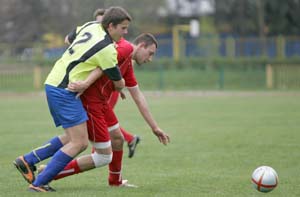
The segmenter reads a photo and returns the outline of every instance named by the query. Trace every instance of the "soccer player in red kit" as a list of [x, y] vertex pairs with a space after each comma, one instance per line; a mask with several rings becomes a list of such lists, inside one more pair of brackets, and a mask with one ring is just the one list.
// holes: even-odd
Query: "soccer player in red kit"
[[[123, 149], [123, 144], [124, 140], [120, 128], [118, 121], [111, 107], [108, 102], [114, 90], [113, 84], [109, 81], [107, 77], [105, 76], [99, 79], [82, 94], [81, 99], [89, 117], [88, 124], [89, 139], [92, 143], [95, 151], [91, 154], [82, 156], [70, 162], [55, 178], [55, 180], [68, 176], [89, 170], [98, 167], [100, 167], [109, 163], [109, 176], [108, 181], [110, 186], [132, 186], [122, 179], [121, 172]], [[143, 117], [151, 128], [153, 133], [158, 137], [159, 141], [165, 145], [169, 142], [169, 136], [161, 130], [149, 111], [145, 98], [139, 88], [133, 71], [132, 60], [134, 60], [138, 64], [142, 64], [151, 61], [157, 47], [157, 42], [153, 35], [149, 34], [142, 34], [136, 38], [133, 45], [124, 39], [117, 42], [118, 60], [120, 71], [124, 79], [130, 93]], [[76, 82], [69, 84], [68, 88], [76, 92], [84, 85], [80, 83]]]
[[[140, 141], [140, 137], [136, 135], [134, 135], [127, 131], [123, 128], [122, 127], [120, 128], [124, 138], [127, 143], [128, 149], [129, 149], [128, 153], [128, 157], [131, 158], [134, 156], [135, 150], [137, 146], [137, 145]], [[94, 19], [99, 22], [101, 23], [103, 18], [103, 16], [106, 10], [101, 8], [97, 9], [96, 9], [93, 15]], [[119, 97], [119, 93], [115, 91], [116, 92], [113, 92], [108, 102], [112, 109], [114, 108], [117, 102]], [[73, 38], [76, 34], [76, 29], [74, 34], [74, 31], [69, 34], [65, 37], [65, 43], [70, 45], [72, 42]]]
[[[131, 158], [134, 156], [135, 150], [137, 145], [140, 141], [140, 137], [131, 133], [130, 132], [125, 130], [124, 128], [120, 127], [122, 133], [127, 144], [129, 150], [128, 153], [128, 157]], [[95, 10], [94, 14], [93, 15], [94, 19], [99, 22], [102, 22], [102, 19], [105, 12], [105, 9], [100, 9], [102, 8]], [[114, 109], [119, 97], [119, 93], [115, 91], [116, 92], [113, 92], [108, 102], [109, 102], [109, 105]]]

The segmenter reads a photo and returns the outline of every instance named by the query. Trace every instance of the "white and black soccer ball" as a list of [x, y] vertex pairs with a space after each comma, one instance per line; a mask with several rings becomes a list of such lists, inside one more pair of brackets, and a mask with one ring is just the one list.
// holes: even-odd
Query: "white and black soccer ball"
[[276, 188], [278, 184], [278, 176], [276, 172], [272, 167], [266, 166], [261, 166], [257, 168], [256, 168], [252, 174], [252, 181], [254, 188], [261, 192], [269, 192]]

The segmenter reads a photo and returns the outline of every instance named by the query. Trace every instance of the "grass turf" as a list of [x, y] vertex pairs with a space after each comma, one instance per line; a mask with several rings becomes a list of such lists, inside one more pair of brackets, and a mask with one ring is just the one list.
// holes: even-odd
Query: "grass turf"
[[[127, 149], [124, 145], [123, 177], [140, 187], [136, 189], [122, 188], [111, 188], [107, 186], [107, 167], [93, 170], [79, 175], [56, 181], [51, 184], [58, 191], [50, 196], [153, 196], [157, 197], [176, 196], [265, 196], [252, 188], [250, 178], [253, 170], [260, 165], [268, 165], [273, 167], [279, 175], [279, 186], [268, 196], [300, 196], [299, 182], [300, 162], [299, 158], [300, 122], [300, 94], [283, 93], [267, 94], [259, 92], [250, 95], [246, 94], [228, 94], [196, 96], [185, 96], [176, 94], [147, 96], [152, 112], [163, 129], [170, 134], [171, 142], [167, 147], [161, 145], [153, 135], [140, 116], [131, 99], [120, 101], [116, 110], [123, 127], [142, 137], [142, 143], [138, 145], [136, 155], [131, 159], [127, 159]], [[1, 172], [0, 196], [33, 196], [26, 190], [28, 186], [11, 163], [19, 155], [23, 154], [45, 142], [52, 137], [59, 134], [63, 131], [54, 127], [48, 111], [44, 96], [32, 96], [16, 95], [14, 96], [0, 96], [1, 122], [1, 158], [0, 162]], [[84, 153], [90, 153], [90, 149]]]

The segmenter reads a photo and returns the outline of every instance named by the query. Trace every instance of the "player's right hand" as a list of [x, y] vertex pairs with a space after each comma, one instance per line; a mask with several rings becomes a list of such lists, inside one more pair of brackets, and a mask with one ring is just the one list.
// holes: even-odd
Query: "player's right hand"
[[79, 98], [88, 87], [88, 85], [84, 82], [86, 81], [77, 81], [75, 82], [71, 82], [69, 83], [67, 88], [66, 89], [72, 92], [77, 92], [76, 98]]
[[119, 92], [122, 99], [122, 100], [126, 99], [126, 96], [123, 91], [121, 91]]
[[164, 144], [164, 145], [168, 145], [166, 144], [170, 143], [170, 138], [164, 131], [159, 128], [155, 129], [154, 128], [153, 132], [158, 138], [160, 142]]

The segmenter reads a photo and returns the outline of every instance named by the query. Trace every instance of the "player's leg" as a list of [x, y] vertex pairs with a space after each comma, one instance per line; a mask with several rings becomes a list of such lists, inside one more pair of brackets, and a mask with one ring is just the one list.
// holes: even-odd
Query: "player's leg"
[[129, 149], [128, 153], [128, 157], [131, 158], [134, 156], [135, 150], [137, 146], [140, 141], [140, 137], [136, 135], [134, 135], [130, 133], [121, 127], [120, 129], [123, 135], [125, 140], [127, 143], [128, 149]]
[[30, 191], [36, 191], [45, 185], [46, 185], [77, 155], [84, 150], [85, 150], [88, 144], [88, 136], [86, 122], [88, 118], [80, 99], [75, 98], [76, 94], [68, 91], [64, 89], [55, 88], [50, 86], [46, 86], [46, 90], [49, 107], [52, 115], [58, 115], [59, 121], [62, 126], [65, 130], [65, 134], [69, 137], [70, 141], [66, 144], [59, 150], [55, 153], [43, 172], [38, 175], [36, 179], [29, 188]]
[[[107, 165], [111, 162], [112, 158], [112, 151], [110, 145], [109, 148], [101, 149], [99, 149], [95, 148], [92, 154], [82, 156], [72, 160], [65, 168], [54, 177], [54, 180], [58, 180], [72, 175], [80, 173]], [[38, 168], [39, 173], [43, 171], [44, 170], [46, 166], [41, 165], [39, 169]]]
[[[128, 158], [129, 156], [129, 158], [133, 157], [136, 147], [140, 140], [140, 137], [136, 135], [134, 135], [122, 128], [121, 127], [121, 131], [123, 135], [125, 140], [127, 143], [129, 150]], [[116, 91], [112, 93], [108, 101], [109, 106], [113, 109], [115, 106], [118, 100], [119, 96], [120, 93]]]
[[112, 145], [113, 155], [112, 161], [109, 165], [109, 177], [108, 179], [109, 185], [113, 186], [117, 186], [122, 184], [122, 177], [121, 173], [122, 167], [123, 147], [123, 143], [124, 141], [123, 136], [121, 132], [119, 127], [116, 128], [110, 131], [110, 134], [112, 142]]
[[71, 136], [70, 137], [70, 142], [63, 146], [60, 150], [56, 152], [44, 170], [38, 175], [36, 179], [32, 184], [33, 187], [38, 187], [46, 185], [61, 171], [62, 171], [69, 162], [77, 155], [81, 152], [86, 149], [88, 142], [87, 134], [86, 125], [84, 122], [83, 124], [77, 125], [70, 128], [66, 129], [66, 133]]
[[[27, 154], [18, 157], [14, 162], [14, 164], [24, 178], [28, 183], [32, 183], [35, 179], [34, 170], [35, 172], [35, 164], [54, 155], [59, 149], [69, 141], [69, 137], [65, 134], [58, 137], [55, 137], [51, 139], [43, 145], [35, 149]], [[51, 98], [59, 91], [57, 91], [50, 87], [46, 86], [45, 88], [48, 102], [49, 109], [50, 111], [56, 126], [60, 126], [61, 125], [61, 121], [55, 109], [59, 108], [59, 103], [55, 102]]]
[[134, 139], [134, 135], [122, 128], [120, 128], [126, 142], [129, 143]]
[[35, 164], [48, 158], [54, 155], [62, 146], [68, 142], [69, 138], [65, 135], [61, 135], [55, 137], [51, 139], [43, 145], [26, 154], [23, 156], [19, 156], [14, 162], [14, 164], [24, 178], [28, 183], [32, 183], [35, 179], [34, 171], [36, 170]]
[[[94, 106], [90, 103], [86, 109], [89, 119], [87, 122], [88, 134], [89, 139], [94, 149], [93, 153], [88, 155], [84, 155], [78, 158], [73, 160], [56, 176], [55, 175], [54, 181], [71, 175], [80, 173], [85, 171], [104, 166], [110, 163], [112, 158], [112, 153], [110, 137], [104, 115], [105, 109], [106, 105], [102, 105], [98, 104]], [[85, 103], [84, 104], [86, 107]]]
[[124, 139], [120, 129], [120, 127], [112, 126], [114, 127], [109, 127], [110, 134], [112, 142], [113, 156], [111, 163], [109, 165], [109, 176], [108, 181], [110, 186], [125, 187], [137, 187], [137, 186], [130, 184], [129, 184], [127, 180], [123, 180], [122, 175], [122, 165], [123, 151], [123, 147]]
[[108, 181], [109, 185], [113, 186], [115, 185], [117, 186], [122, 184], [121, 168], [122, 164], [123, 148], [124, 139], [119, 126], [118, 120], [115, 114], [110, 106], [109, 107], [106, 111], [105, 118], [105, 119], [108, 126], [108, 129], [112, 143], [113, 157], [111, 162], [109, 165], [109, 174]]

